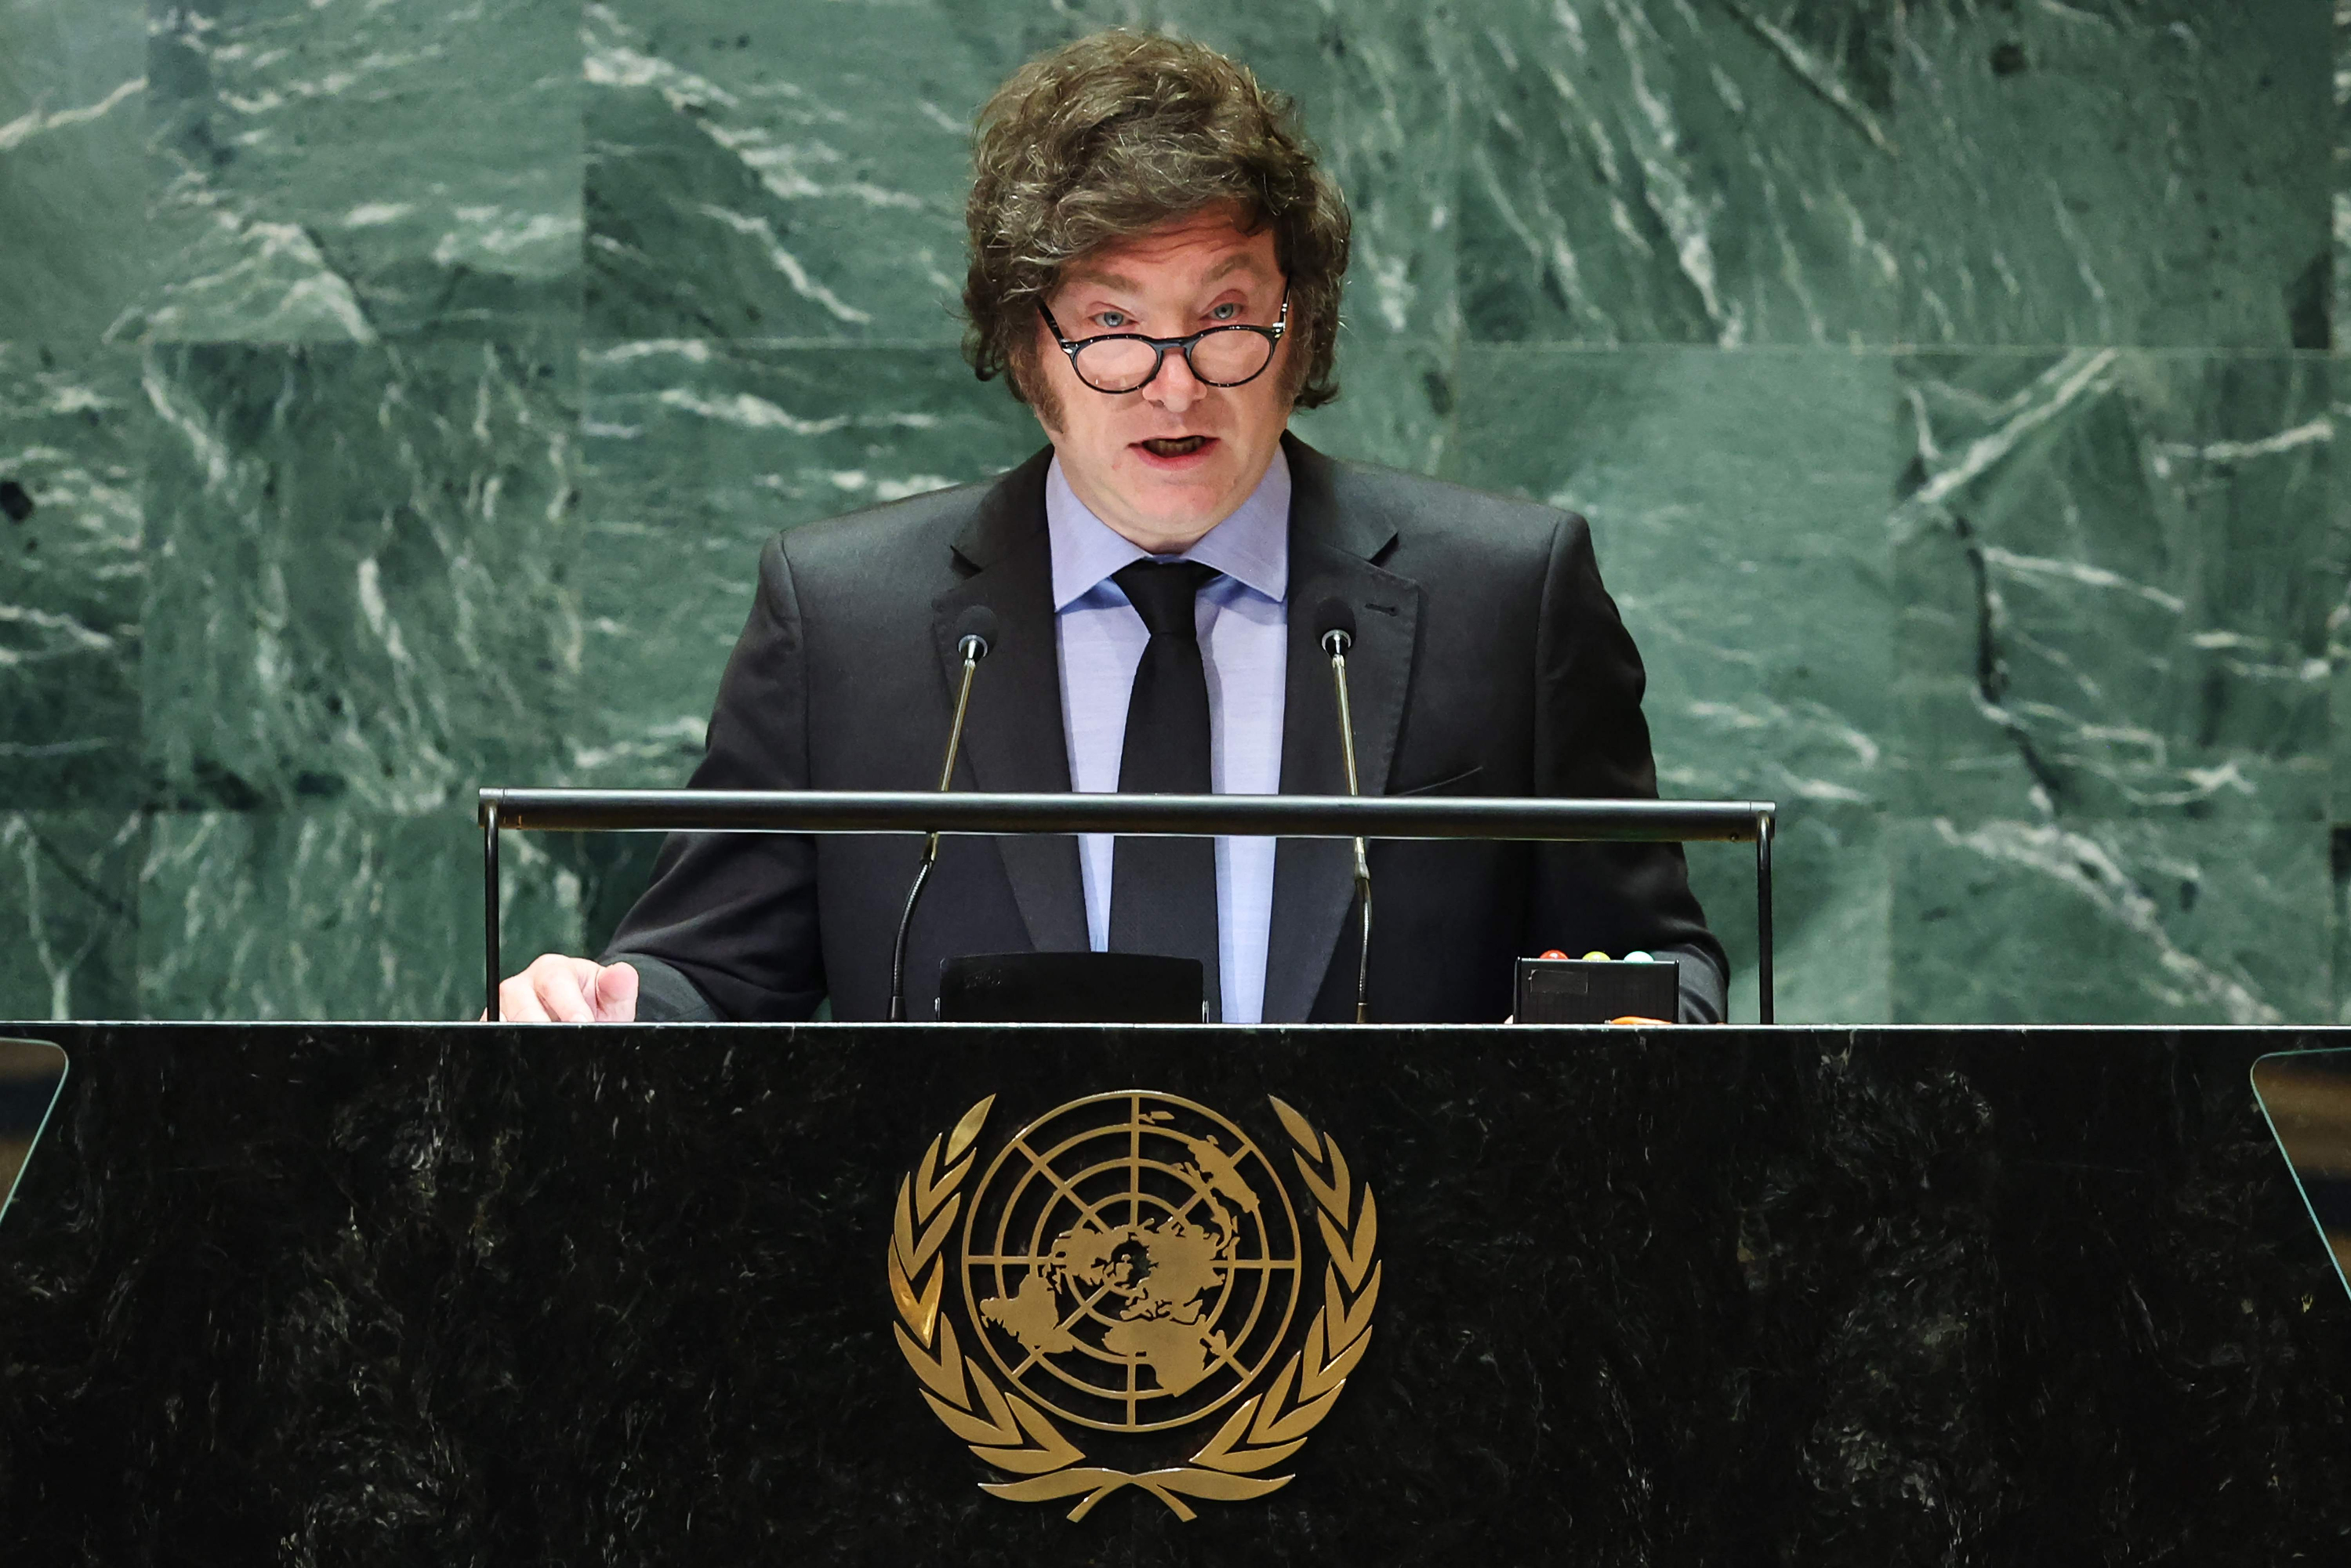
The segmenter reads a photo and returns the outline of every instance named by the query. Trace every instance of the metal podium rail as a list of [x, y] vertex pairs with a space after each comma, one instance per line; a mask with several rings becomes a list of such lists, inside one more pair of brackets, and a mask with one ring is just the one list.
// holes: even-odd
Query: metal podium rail
[[622, 790], [485, 788], [479, 793], [478, 820], [484, 834], [486, 1018], [499, 1018], [499, 835], [502, 831], [943, 833], [982, 835], [1103, 832], [1144, 836], [1269, 836], [1296, 838], [1656, 842], [1751, 841], [1756, 845], [1759, 1022], [1773, 1019], [1771, 853], [1777, 808], [1773, 802], [1508, 798], [946, 793], [931, 792]]

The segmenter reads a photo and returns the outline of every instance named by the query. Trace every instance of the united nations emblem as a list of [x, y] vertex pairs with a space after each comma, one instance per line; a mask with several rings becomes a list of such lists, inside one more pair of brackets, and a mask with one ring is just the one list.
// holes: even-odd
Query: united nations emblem
[[[1376, 1207], [1369, 1187], [1355, 1190], [1341, 1151], [1287, 1103], [1272, 1099], [1326, 1256], [1319, 1292], [1307, 1289], [1304, 1238], [1281, 1169], [1242, 1129], [1207, 1107], [1166, 1093], [1128, 1091], [1076, 1100], [1020, 1128], [972, 1179], [991, 1095], [934, 1142], [899, 1190], [888, 1264], [900, 1344], [933, 1411], [987, 1464], [1018, 1479], [982, 1484], [992, 1495], [1020, 1502], [1080, 1498], [1069, 1517], [1081, 1520], [1104, 1496], [1130, 1485], [1152, 1493], [1185, 1521], [1196, 1517], [1185, 1498], [1240, 1501], [1271, 1493], [1293, 1478], [1262, 1474], [1290, 1458], [1330, 1410], [1367, 1346], [1379, 1283]], [[1061, 1424], [1109, 1436], [1084, 1441], [1157, 1448], [1176, 1462], [1132, 1471], [1092, 1460]], [[952, 1280], [959, 1284], [971, 1354], [945, 1306]], [[1290, 1326], [1302, 1301], [1318, 1303], [1301, 1343], [1291, 1348]], [[1205, 1443], [1166, 1436], [1221, 1417]], [[960, 1259], [945, 1256], [959, 1233]]]

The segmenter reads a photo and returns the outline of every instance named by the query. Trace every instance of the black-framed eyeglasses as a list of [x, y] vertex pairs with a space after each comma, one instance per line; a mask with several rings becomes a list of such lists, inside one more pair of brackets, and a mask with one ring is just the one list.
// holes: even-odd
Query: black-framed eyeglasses
[[1246, 385], [1266, 371], [1286, 329], [1288, 301], [1285, 288], [1276, 325], [1267, 327], [1243, 324], [1219, 325], [1184, 337], [1161, 339], [1133, 333], [1108, 333], [1073, 341], [1066, 336], [1041, 298], [1039, 309], [1080, 380], [1094, 390], [1113, 395], [1139, 391], [1155, 380], [1170, 350], [1181, 350], [1194, 376], [1205, 384], [1224, 388]]

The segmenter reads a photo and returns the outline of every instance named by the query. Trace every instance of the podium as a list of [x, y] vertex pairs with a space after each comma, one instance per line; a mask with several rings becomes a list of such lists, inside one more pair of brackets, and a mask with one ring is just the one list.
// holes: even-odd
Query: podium
[[[2262, 1053], [2337, 1042], [2331, 1030], [347, 1025], [0, 1025], [66, 1047], [73, 1071], [0, 1233], [0, 1554], [12, 1562], [873, 1562], [930, 1563], [1843, 1563], [2325, 1560], [2351, 1527], [2351, 1307], [2254, 1102], [2247, 1071]], [[951, 1328], [963, 1380], [941, 1393]]]

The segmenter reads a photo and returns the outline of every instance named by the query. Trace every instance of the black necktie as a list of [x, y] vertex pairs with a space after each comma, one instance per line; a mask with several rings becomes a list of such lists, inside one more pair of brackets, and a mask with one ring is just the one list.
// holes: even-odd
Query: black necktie
[[[1196, 599], [1199, 589], [1219, 574], [1199, 563], [1142, 560], [1120, 570], [1113, 578], [1140, 614], [1151, 634], [1134, 677], [1126, 721], [1118, 786], [1122, 793], [1211, 793], [1210, 717], [1203, 659], [1196, 634]], [[1221, 1018], [1214, 839], [1121, 836], [1114, 846], [1109, 948], [1114, 951], [1198, 958], [1203, 966], [1205, 994], [1212, 1019]]]

